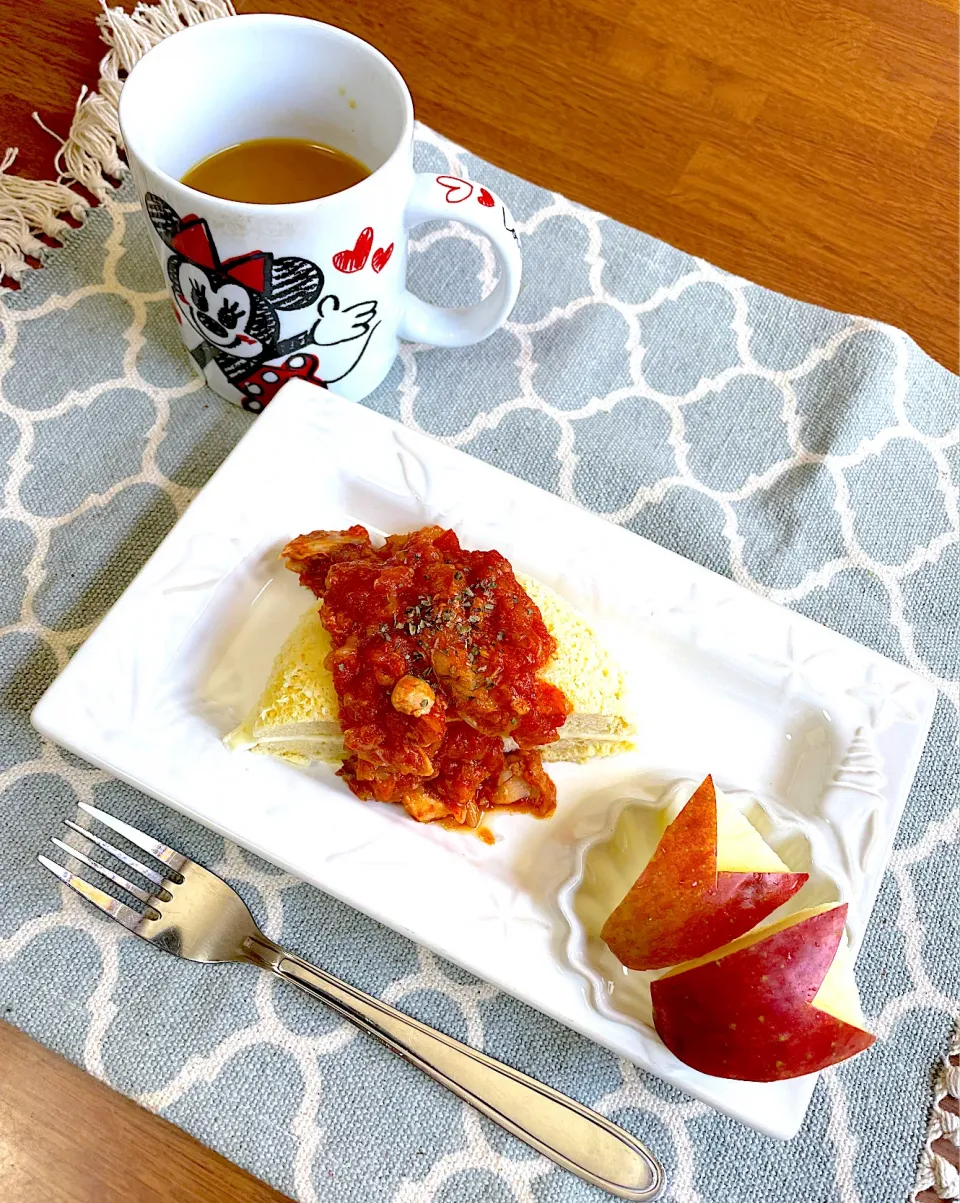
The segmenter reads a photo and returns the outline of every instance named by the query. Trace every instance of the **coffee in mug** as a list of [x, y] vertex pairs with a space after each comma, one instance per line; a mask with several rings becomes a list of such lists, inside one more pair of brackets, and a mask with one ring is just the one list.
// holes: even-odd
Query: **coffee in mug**
[[180, 181], [191, 188], [222, 199], [264, 204], [291, 203], [324, 197], [351, 187], [370, 174], [369, 170], [356, 159], [332, 146], [297, 138], [262, 138], [239, 143], [209, 155], [187, 171]]

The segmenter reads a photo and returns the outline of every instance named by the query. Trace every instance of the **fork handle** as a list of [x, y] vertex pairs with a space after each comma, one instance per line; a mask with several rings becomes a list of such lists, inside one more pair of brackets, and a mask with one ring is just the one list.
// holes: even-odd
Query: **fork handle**
[[643, 1145], [623, 1129], [569, 1097], [504, 1064], [433, 1029], [393, 1007], [341, 981], [261, 936], [245, 945], [251, 960], [315, 997], [416, 1066], [511, 1133], [574, 1174], [620, 1198], [637, 1201], [653, 1200], [664, 1185], [662, 1166]]

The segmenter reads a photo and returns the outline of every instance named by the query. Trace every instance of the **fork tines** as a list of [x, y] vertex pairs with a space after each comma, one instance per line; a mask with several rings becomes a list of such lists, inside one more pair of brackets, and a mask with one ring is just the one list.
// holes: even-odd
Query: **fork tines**
[[[135, 931], [145, 916], [138, 911], [121, 902], [50, 860], [42, 854], [38, 854], [38, 861], [61, 881], [70, 887], [102, 911], [119, 922], [131, 931]], [[71, 849], [71, 856], [75, 854]]]
[[177, 873], [187, 862], [186, 857], [121, 820], [81, 800], [78, 805], [83, 810], [135, 845], [169, 866]]
[[[134, 897], [145, 904], [149, 904], [151, 897], [150, 893], [107, 867], [96, 862], [87, 855], [56, 837], [52, 837], [52, 843], [80, 862], [108, 879]], [[71, 824], [77, 830], [83, 832], [79, 826]]]
[[134, 932], [144, 919], [158, 918], [159, 914], [152, 903], [170, 900], [170, 895], [163, 883], [167, 879], [174, 881], [182, 880], [179, 870], [187, 863], [187, 858], [128, 824], [85, 802], [79, 802], [80, 808], [127, 840], [167, 866], [169, 871], [165, 876], [91, 831], [68, 819], [64, 820], [66, 826], [75, 831], [151, 883], [154, 889], [147, 890], [56, 837], [52, 837], [53, 844], [148, 907], [146, 912], [141, 912], [120, 901], [42, 855], [38, 855], [39, 862], [59, 879], [101, 910]]

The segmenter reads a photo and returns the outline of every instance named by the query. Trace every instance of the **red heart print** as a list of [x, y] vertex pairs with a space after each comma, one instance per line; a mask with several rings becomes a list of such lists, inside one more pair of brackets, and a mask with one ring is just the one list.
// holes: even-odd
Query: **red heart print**
[[377, 248], [373, 253], [371, 260], [371, 267], [375, 273], [379, 273], [387, 264], [391, 256], [394, 249], [394, 243], [391, 243], [387, 248]]
[[473, 184], [458, 177], [444, 175], [436, 177], [437, 181], [447, 192], [446, 201], [451, 204], [456, 204], [465, 201], [473, 194], [474, 188]]
[[481, 188], [477, 199], [479, 204], [485, 207], [493, 207], [495, 204], [495, 200], [491, 193], [486, 188]]
[[356, 272], [364, 268], [367, 262], [373, 242], [374, 234], [372, 227], [366, 227], [361, 232], [352, 250], [342, 250], [333, 255], [332, 260], [334, 266], [339, 272], [350, 273]]

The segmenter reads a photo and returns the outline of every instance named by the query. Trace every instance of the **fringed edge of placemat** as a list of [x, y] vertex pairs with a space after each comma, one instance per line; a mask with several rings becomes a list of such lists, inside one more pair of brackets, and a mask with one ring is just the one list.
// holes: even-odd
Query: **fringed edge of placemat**
[[67, 216], [79, 223], [92, 203], [102, 202], [128, 169], [121, 155], [123, 147], [118, 114], [119, 97], [126, 75], [147, 51], [171, 34], [191, 25], [235, 14], [231, 0], [160, 0], [156, 3], [138, 3], [129, 15], [120, 7], [108, 8], [104, 0], [103, 12], [97, 17], [102, 39], [110, 48], [99, 65], [100, 78], [96, 90], [81, 89], [67, 137], [61, 139], [34, 113], [35, 121], [62, 144], [53, 161], [56, 180], [37, 181], [10, 174], [18, 152], [15, 146], [7, 149], [0, 160], [0, 277], [19, 283], [27, 271], [43, 261], [49, 249], [43, 238], [59, 239], [70, 226]]
[[960, 1024], [954, 1032], [950, 1047], [938, 1071], [934, 1087], [934, 1101], [923, 1149], [921, 1153], [917, 1181], [911, 1203], [930, 1203], [934, 1200], [960, 1200], [960, 1169], [958, 1165], [958, 1149], [960, 1145], [960, 1038]]

